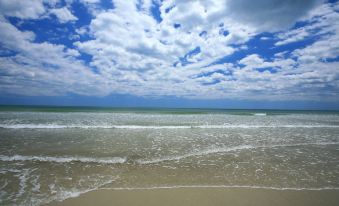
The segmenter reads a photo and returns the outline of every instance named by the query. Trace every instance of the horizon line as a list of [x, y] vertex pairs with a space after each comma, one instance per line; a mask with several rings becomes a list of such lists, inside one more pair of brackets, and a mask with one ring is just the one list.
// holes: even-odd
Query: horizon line
[[181, 109], [210, 110], [266, 110], [271, 111], [275, 110], [284, 111], [328, 111], [339, 112], [339, 109], [299, 109], [295, 108], [295, 109], [291, 108], [287, 109], [279, 108], [243, 108], [237, 107], [239, 108], [233, 107], [235, 108], [225, 107], [183, 107], [177, 106], [169, 107], [163, 106], [165, 107], [159, 106], [105, 106], [97, 105], [99, 106], [89, 105], [62, 105], [32, 104], [1, 104], [0, 102], [0, 107], [36, 107], [36, 108], [40, 107], [51, 108], [79, 108], [96, 109], [100, 108], [101, 109], [158, 109], [163, 110], [170, 109], [168, 110], [177, 109]]

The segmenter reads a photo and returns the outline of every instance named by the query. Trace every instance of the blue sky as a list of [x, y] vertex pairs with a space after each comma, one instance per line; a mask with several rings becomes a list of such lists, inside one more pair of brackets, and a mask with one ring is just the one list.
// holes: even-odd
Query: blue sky
[[189, 1], [177, 0], [32, 0], [0, 0], [0, 104], [41, 104], [64, 105], [193, 107], [317, 109], [339, 109], [339, 3], [335, 1], [305, 0], [236, 0], [195, 0]]

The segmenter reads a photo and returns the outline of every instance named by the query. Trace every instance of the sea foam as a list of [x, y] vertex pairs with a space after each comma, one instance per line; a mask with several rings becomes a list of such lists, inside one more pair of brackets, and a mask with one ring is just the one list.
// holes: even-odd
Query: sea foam
[[319, 146], [334, 145], [338, 145], [339, 143], [339, 142], [314, 142], [312, 143], [305, 143], [293, 144], [261, 145], [243, 145], [231, 147], [210, 148], [203, 150], [195, 152], [188, 153], [181, 155], [173, 156], [169, 156], [157, 158], [146, 160], [137, 160], [136, 162], [140, 164], [154, 164], [163, 162], [168, 161], [176, 161], [187, 158], [197, 156], [202, 156], [212, 154], [221, 153], [225, 153], [235, 151], [247, 150], [256, 149], [267, 148], [265, 149], [284, 147], [288, 147], [309, 146]]
[[44, 156], [30, 156], [16, 155], [10, 156], [0, 155], [0, 161], [5, 161], [9, 162], [14, 161], [29, 161], [50, 162], [62, 163], [75, 162], [83, 162], [92, 163], [111, 164], [122, 163], [126, 162], [126, 158], [118, 157], [101, 158], [85, 157], [76, 157], [66, 156], [62, 157]]

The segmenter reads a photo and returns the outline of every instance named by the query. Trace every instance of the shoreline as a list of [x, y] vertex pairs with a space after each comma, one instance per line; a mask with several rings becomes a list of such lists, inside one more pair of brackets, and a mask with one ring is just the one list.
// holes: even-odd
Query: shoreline
[[69, 198], [62, 201], [56, 201], [46, 204], [49, 206], [94, 205], [98, 206], [115, 205], [127, 205], [131, 206], [135, 205], [156, 206], [160, 205], [164, 206], [169, 205], [194, 205], [198, 206], [217, 205], [242, 205], [263, 206], [276, 205], [274, 206], [297, 205], [314, 206], [318, 205], [327, 206], [337, 205], [339, 201], [339, 189], [334, 189], [326, 188], [317, 190], [315, 189], [308, 190], [282, 189], [282, 190], [266, 188], [224, 187], [215, 187], [184, 186], [180, 187], [167, 187], [145, 188], [115, 188], [109, 189], [107, 188], [95, 190], [84, 193], [76, 197]]

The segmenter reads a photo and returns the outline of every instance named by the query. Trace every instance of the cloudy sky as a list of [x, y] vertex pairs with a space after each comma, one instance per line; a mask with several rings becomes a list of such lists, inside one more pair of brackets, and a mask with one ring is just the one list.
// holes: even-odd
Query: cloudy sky
[[0, 0], [0, 104], [48, 104], [142, 106], [181, 106], [242, 107], [331, 108], [339, 109], [339, 3], [335, 1], [305, 0], [155, 0]]

